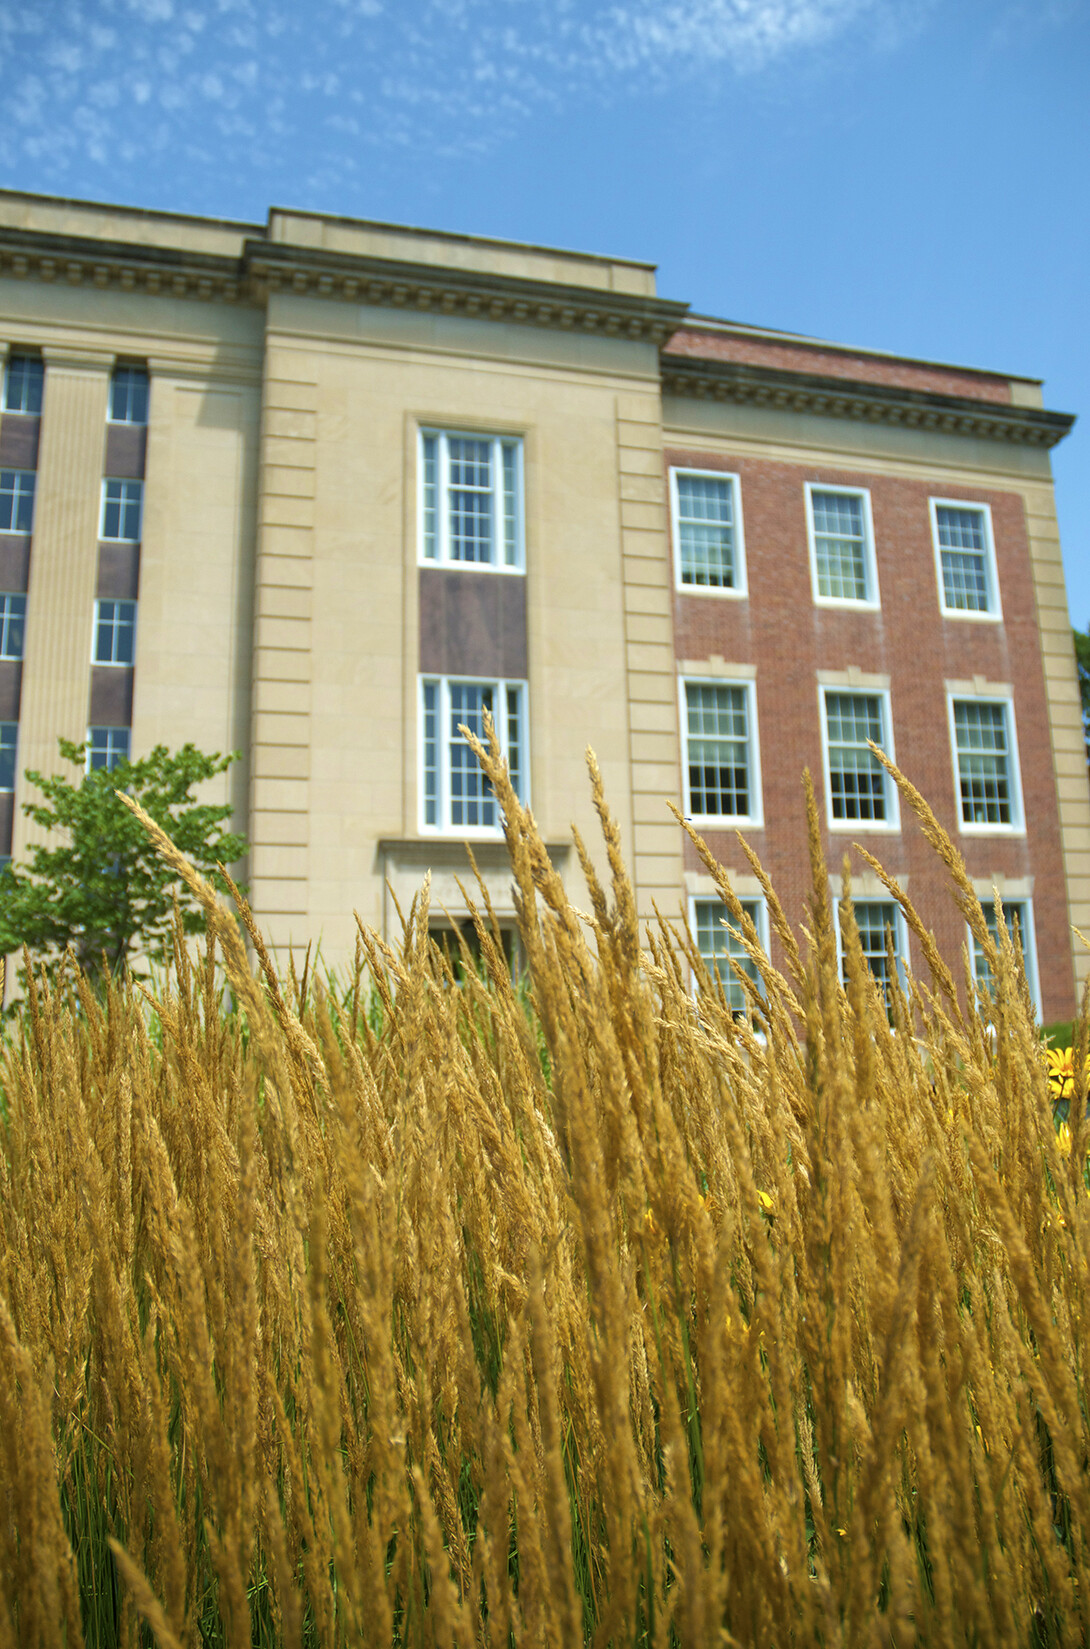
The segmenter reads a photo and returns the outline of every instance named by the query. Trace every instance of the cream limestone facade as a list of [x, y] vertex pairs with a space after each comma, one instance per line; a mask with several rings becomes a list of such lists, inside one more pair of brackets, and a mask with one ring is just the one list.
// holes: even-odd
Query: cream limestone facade
[[[1070, 423], [1042, 410], [1036, 385], [1016, 379], [952, 428], [948, 403], [976, 395], [971, 374], [939, 388], [874, 387], [882, 373], [842, 366], [844, 405], [814, 387], [829, 366], [819, 352], [785, 369], [752, 333], [744, 369], [674, 358], [687, 307], [657, 297], [653, 265], [273, 209], [266, 224], [236, 224], [0, 192], [0, 339], [10, 361], [41, 360], [45, 385], [39, 422], [7, 409], [0, 420], [0, 471], [35, 471], [32, 533], [0, 532], [4, 587], [26, 593], [24, 658], [0, 719], [19, 726], [10, 851], [18, 859], [28, 844], [23, 769], [56, 767], [58, 734], [80, 741], [102, 720], [138, 755], [158, 743], [242, 752], [223, 789], [252, 848], [244, 873], [258, 922], [278, 951], [319, 942], [325, 962], [341, 967], [355, 951], [355, 916], [391, 939], [428, 871], [434, 911], [459, 917], [468, 838], [501, 921], [514, 916], [509, 873], [497, 830], [450, 822], [462, 758], [449, 727], [426, 720], [452, 683], [483, 684], [513, 719], [524, 791], [564, 876], [577, 875], [570, 826], [598, 853], [583, 752], [595, 749], [635, 878], [641, 915], [673, 913], [702, 886], [666, 804], [681, 797], [685, 739], [679, 716], [678, 600], [670, 535], [667, 452], [672, 448], [943, 479], [952, 489], [1003, 484], [1022, 493], [1031, 551], [1071, 919], [1090, 929], [1090, 805], [1047, 453]], [[124, 693], [94, 651], [96, 601], [136, 601], [136, 643]], [[148, 376], [146, 444], [110, 422], [111, 382], [128, 366]], [[139, 545], [106, 535], [102, 487], [112, 474], [140, 489]], [[475, 563], [465, 549], [488, 516], [493, 550]], [[451, 467], [489, 450], [488, 482]], [[769, 729], [761, 727], [765, 768], [774, 760]]]

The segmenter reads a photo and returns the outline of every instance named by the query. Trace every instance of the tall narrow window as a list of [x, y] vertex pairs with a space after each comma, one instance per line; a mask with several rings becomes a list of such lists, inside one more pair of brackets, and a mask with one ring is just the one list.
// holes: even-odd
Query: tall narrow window
[[693, 817], [757, 823], [760, 810], [752, 684], [699, 681], [683, 682], [684, 747], [687, 811]]
[[527, 782], [526, 684], [436, 677], [421, 680], [421, 821], [424, 829], [490, 833], [498, 831], [502, 823], [500, 806], [461, 727], [485, 742], [484, 719], [486, 712], [492, 717], [517, 797], [526, 800]]
[[885, 693], [860, 693], [827, 689], [821, 695], [826, 738], [829, 815], [831, 825], [850, 824], [888, 825], [896, 822], [896, 794], [889, 776], [867, 744], [869, 740], [890, 753], [887, 700]]
[[730, 475], [671, 470], [671, 484], [677, 581], [683, 589], [745, 592], [744, 562], [737, 478]]
[[0, 722], [0, 792], [12, 792], [15, 786], [18, 731], [18, 724], [14, 722]]
[[88, 772], [102, 769], [113, 770], [120, 762], [129, 760], [131, 735], [129, 727], [89, 727], [87, 742], [87, 762]]
[[[1037, 980], [1036, 949], [1031, 903], [1027, 900], [1008, 900], [1004, 897], [1002, 902], [1003, 918], [1012, 940], [1016, 937], [1023, 954], [1026, 978], [1031, 997], [1040, 1012]], [[982, 947], [970, 930], [970, 939], [975, 980], [990, 991], [994, 991], [993, 975]], [[993, 899], [984, 898], [981, 902], [982, 913], [989, 933], [994, 942], [999, 946], [999, 933]]]
[[817, 600], [837, 604], [878, 605], [878, 592], [868, 494], [857, 490], [834, 490], [808, 485], [806, 490], [813, 582]]
[[95, 630], [93, 661], [97, 664], [132, 665], [134, 660], [136, 601], [119, 601], [101, 600], [96, 603]]
[[147, 369], [131, 366], [120, 366], [115, 369], [111, 377], [109, 411], [109, 421], [114, 422], [142, 425], [147, 424], [149, 383]]
[[[736, 1013], [745, 1012], [747, 1001], [745, 988], [738, 974], [739, 970], [756, 984], [759, 978], [757, 967], [746, 951], [741, 938], [730, 931], [733, 919], [720, 901], [695, 900], [693, 904], [693, 922], [698, 952], [711, 974], [719, 979], [730, 1007]], [[759, 936], [764, 942], [763, 901], [743, 901], [742, 908], [753, 922]]]
[[509, 571], [521, 571], [523, 564], [522, 442], [515, 439], [424, 430], [420, 440], [420, 483], [421, 559], [428, 562], [487, 567]]
[[39, 416], [41, 412], [43, 393], [44, 369], [42, 360], [36, 356], [12, 355], [7, 362], [4, 374], [4, 392], [3, 411]]
[[[902, 974], [907, 958], [904, 923], [899, 907], [893, 900], [865, 900], [854, 903], [854, 912], [864, 958], [874, 978], [887, 995], [892, 982], [889, 961], [889, 952], [892, 948], [894, 966], [898, 975]], [[845, 955], [842, 933], [839, 937], [842, 978], [845, 979]]]
[[952, 714], [962, 826], [1012, 828], [1021, 823], [1013, 744], [1011, 708], [1008, 700], [952, 699]]
[[100, 536], [101, 540], [113, 540], [139, 542], [141, 535], [142, 498], [143, 484], [141, 480], [125, 479], [106, 479], [103, 483], [102, 514]]
[[19, 593], [0, 594], [0, 658], [7, 660], [22, 660], [24, 652], [26, 595]]
[[35, 490], [35, 471], [0, 470], [0, 532], [29, 534], [32, 530]]
[[990, 513], [985, 506], [951, 503], [931, 499], [932, 525], [938, 563], [941, 604], [944, 613], [955, 616], [1000, 617], [997, 577], [991, 531]]

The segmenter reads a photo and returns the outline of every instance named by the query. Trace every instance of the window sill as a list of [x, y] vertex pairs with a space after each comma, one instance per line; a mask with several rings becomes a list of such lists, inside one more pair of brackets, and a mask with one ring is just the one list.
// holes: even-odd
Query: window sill
[[744, 601], [749, 599], [748, 588], [737, 588], [721, 586], [692, 584], [678, 582], [674, 584], [676, 592], [682, 595], [701, 598], [710, 597], [732, 601]]
[[737, 816], [714, 816], [684, 815], [685, 821], [696, 829], [702, 831], [731, 830], [761, 830], [765, 828], [763, 817]]
[[894, 836], [901, 833], [901, 825], [899, 820], [883, 822], [858, 820], [828, 820], [828, 829], [838, 834]]
[[940, 606], [940, 613], [942, 618], [957, 621], [965, 621], [974, 623], [1001, 624], [1003, 621], [1001, 612], [973, 610], [952, 609]]
[[526, 577], [525, 566], [514, 566], [498, 565], [490, 562], [430, 559], [418, 556], [418, 566], [428, 569], [500, 575], [510, 577]]
[[988, 838], [1005, 837], [1024, 838], [1026, 834], [1025, 824], [993, 824], [960, 822], [958, 828], [960, 835], [975, 836]]
[[877, 613], [881, 611], [881, 603], [877, 600], [861, 600], [842, 598], [827, 597], [815, 594], [812, 601], [816, 607], [833, 610]]
[[[506, 841], [500, 832], [476, 836], [471, 833], [444, 832], [432, 834], [422, 832], [416, 836], [380, 838], [376, 845], [380, 857], [396, 860], [407, 867], [415, 864], [426, 870], [436, 859], [465, 864], [464, 850], [467, 844], [473, 848], [474, 854], [482, 864], [508, 862]], [[545, 843], [548, 856], [554, 863], [566, 859], [572, 851], [571, 842], [562, 841]]]

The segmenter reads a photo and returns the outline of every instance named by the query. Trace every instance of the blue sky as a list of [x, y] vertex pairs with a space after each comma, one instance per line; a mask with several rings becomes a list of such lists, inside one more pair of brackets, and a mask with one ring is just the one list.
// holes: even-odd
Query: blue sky
[[90, 0], [0, 0], [5, 119], [0, 127], [0, 182], [10, 187], [261, 221], [273, 203], [657, 260], [660, 292], [709, 313], [861, 345], [1044, 377], [1046, 405], [1083, 416], [1053, 457], [1073, 621], [1090, 623], [1090, 9], [1085, 0], [426, 0]]

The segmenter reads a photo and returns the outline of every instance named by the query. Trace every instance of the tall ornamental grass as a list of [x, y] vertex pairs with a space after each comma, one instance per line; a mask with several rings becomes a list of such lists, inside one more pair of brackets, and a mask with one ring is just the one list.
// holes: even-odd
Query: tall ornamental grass
[[[801, 943], [763, 880], [786, 966], [774, 970], [721, 868], [704, 858], [759, 976], [740, 1019], [684, 931], [663, 920], [643, 951], [617, 832], [590, 764], [612, 879], [602, 887], [580, 842], [591, 910], [575, 908], [494, 753], [480, 752], [504, 812], [529, 987], [512, 984], [484, 892], [471, 893], [483, 965], [454, 967], [430, 937], [426, 885], [394, 949], [361, 929], [355, 978], [336, 996], [316, 980], [277, 977], [251, 922], [256, 978], [233, 919], [160, 834], [158, 846], [205, 902], [209, 941], [198, 963], [179, 939], [171, 975], [155, 987], [33, 983], [3, 1061], [0, 1130], [0, 1644], [27, 1646], [475, 1645], [1055, 1646], [1090, 1642], [1090, 1439], [1087, 1384], [1090, 1235], [1085, 1074], [1076, 1075], [1066, 1139], [1058, 1133], [1016, 938], [990, 939], [961, 861], [922, 801], [904, 785], [994, 974], [994, 993], [975, 993], [965, 956], [948, 962], [892, 880], [929, 972], [881, 995], [862, 954], [848, 896], [841, 902], [846, 988], [812, 800], [813, 890]], [[1085, 1006], [1072, 1070], [1086, 1072]]]

